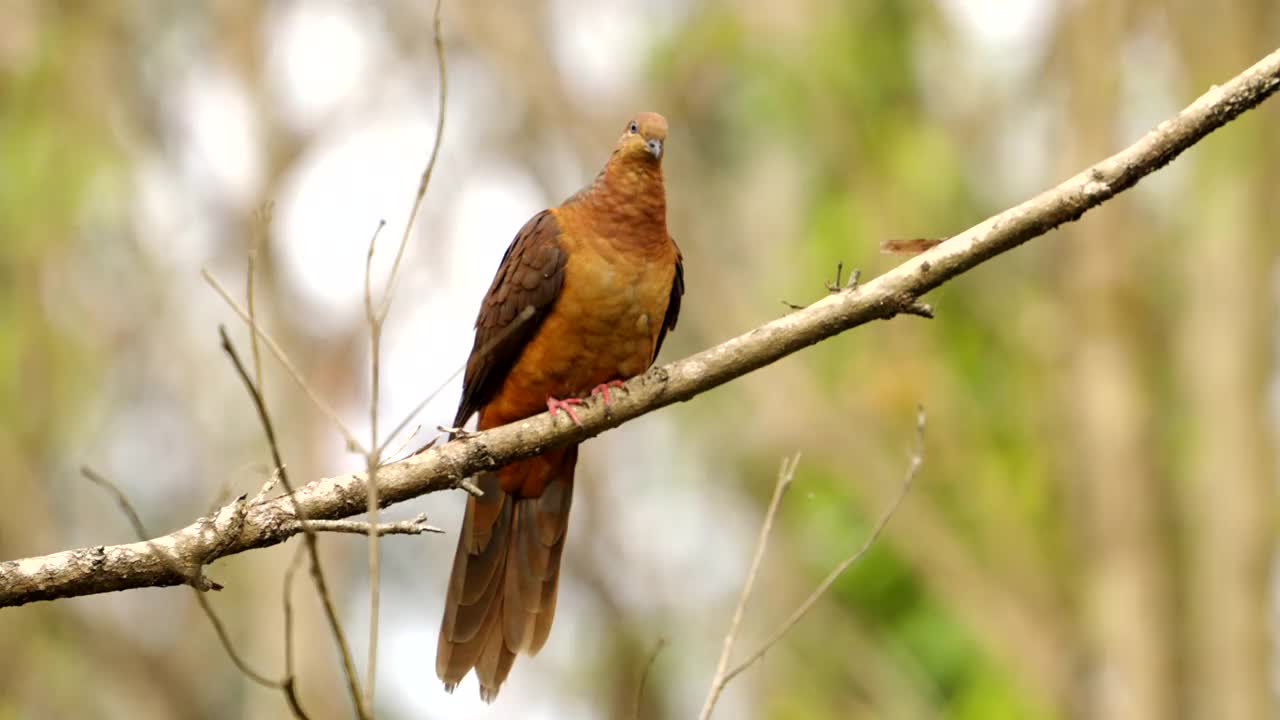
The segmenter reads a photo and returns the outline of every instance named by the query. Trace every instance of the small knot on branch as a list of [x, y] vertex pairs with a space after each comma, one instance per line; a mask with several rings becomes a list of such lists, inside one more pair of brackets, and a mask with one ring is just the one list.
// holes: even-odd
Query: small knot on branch
[[904, 314], [914, 315], [930, 319], [934, 319], [934, 311], [931, 305], [917, 300], [908, 303], [900, 310]]

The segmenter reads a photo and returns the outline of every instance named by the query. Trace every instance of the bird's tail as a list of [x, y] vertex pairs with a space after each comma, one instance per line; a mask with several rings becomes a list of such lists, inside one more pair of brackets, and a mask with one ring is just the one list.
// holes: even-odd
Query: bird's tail
[[[481, 697], [487, 702], [493, 701], [519, 653], [537, 654], [547, 639], [555, 612], [560, 562], [568, 522], [577, 449], [575, 445], [516, 463], [496, 473], [486, 473], [475, 479], [484, 496], [469, 497], [449, 583], [438, 645], [436, 672], [450, 692], [473, 667], [481, 684]], [[542, 490], [531, 498], [533, 488]]]

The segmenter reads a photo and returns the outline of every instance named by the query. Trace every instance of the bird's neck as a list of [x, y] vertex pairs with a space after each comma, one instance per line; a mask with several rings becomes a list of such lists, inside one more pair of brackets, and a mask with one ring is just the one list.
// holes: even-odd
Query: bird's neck
[[[657, 236], [666, 237], [666, 216], [665, 193], [661, 167], [656, 163], [624, 159], [613, 156], [590, 187], [581, 194], [580, 201], [594, 210], [597, 221], [607, 226], [599, 228], [605, 235], [614, 237], [629, 236], [634, 237]], [[614, 232], [625, 228], [626, 232]]]

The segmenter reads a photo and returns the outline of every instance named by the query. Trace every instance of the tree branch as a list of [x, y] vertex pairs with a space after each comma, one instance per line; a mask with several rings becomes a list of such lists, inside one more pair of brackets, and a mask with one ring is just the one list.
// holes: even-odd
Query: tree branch
[[[378, 470], [379, 505], [384, 506], [435, 491], [457, 488], [463, 478], [566, 443], [585, 440], [645, 413], [690, 398], [856, 326], [912, 311], [925, 293], [972, 268], [1080, 216], [1165, 165], [1209, 133], [1260, 103], [1280, 88], [1280, 51], [1276, 51], [1227, 83], [1212, 88], [1177, 116], [1165, 121], [1133, 145], [1034, 198], [978, 224], [866, 284], [827, 295], [815, 303], [688, 358], [649, 371], [631, 381], [607, 409], [595, 400], [578, 413], [583, 427], [544, 414], [446, 443]], [[177, 585], [188, 581], [179, 570], [195, 571], [220, 557], [279, 543], [301, 530], [292, 506], [295, 501], [309, 519], [338, 519], [367, 511], [363, 473], [317, 480], [297, 489], [295, 496], [249, 503], [239, 499], [181, 529], [151, 541], [106, 547], [98, 546], [0, 563], [0, 607], [132, 588]], [[159, 558], [153, 547], [169, 553], [178, 563]]]

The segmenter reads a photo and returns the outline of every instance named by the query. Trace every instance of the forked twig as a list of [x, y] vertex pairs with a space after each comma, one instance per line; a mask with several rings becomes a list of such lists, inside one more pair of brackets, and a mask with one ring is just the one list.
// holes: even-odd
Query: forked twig
[[302, 527], [310, 561], [310, 572], [340, 654], [344, 671], [356, 714], [362, 720], [371, 720], [365, 709], [359, 681], [352, 659], [320, 561], [317, 535], [310, 526], [305, 511], [299, 502], [281, 457], [273, 425], [264, 400], [249, 376], [224, 327], [219, 327], [223, 348], [232, 361], [237, 373], [249, 392], [266, 436], [273, 463], [278, 472], [280, 482], [290, 499], [295, 516]]
[[[192, 591], [202, 611], [211, 623], [222, 647], [239, 671], [254, 683], [269, 689], [277, 689], [284, 692], [294, 715], [299, 720], [308, 720], [308, 716], [293, 695], [287, 679], [283, 681], [275, 681], [256, 671], [239, 654], [224, 624], [200, 588], [192, 585]], [[102, 474], [87, 466], [82, 466], [81, 473], [85, 478], [104, 489], [112, 495], [126, 516], [135, 534], [145, 542], [151, 537], [139, 515], [122, 489]], [[178, 564], [171, 557], [153, 543], [148, 543], [156, 555], [164, 561]]]
[[349, 448], [362, 454], [367, 452], [335, 411], [302, 376], [300, 372], [282, 349], [269, 334], [252, 320], [248, 314], [231, 296], [224, 286], [206, 269], [202, 269], [201, 274], [205, 280], [215, 291], [249, 327], [251, 332], [262, 340], [298, 386], [341, 432]]
[[[386, 222], [381, 222], [369, 242], [364, 277], [364, 298], [371, 353], [369, 414], [371, 435], [369, 449], [365, 451], [367, 478], [367, 510], [369, 528], [377, 528], [379, 507], [377, 477], [385, 444], [380, 442], [378, 418], [380, 391], [381, 340], [407, 244], [416, 221], [439, 155], [447, 109], [447, 69], [440, 20], [441, 0], [436, 1], [433, 16], [433, 34], [439, 73], [439, 101], [436, 131], [428, 161], [421, 177], [414, 201], [389, 274], [381, 303], [375, 308], [372, 291], [372, 265], [378, 234]], [[368, 649], [366, 670], [365, 705], [372, 714], [375, 706], [380, 597], [380, 557], [379, 532], [369, 531], [368, 536], [369, 598]]]
[[[726, 672], [721, 672], [726, 657], [722, 654], [722, 666], [718, 668], [699, 720], [707, 720], [711, 716], [714, 706], [725, 686], [737, 676], [757, 661], [798, 623], [846, 570], [860, 560], [876, 542], [908, 493], [923, 463], [926, 414], [922, 405], [917, 411], [915, 446], [902, 483], [897, 493], [861, 546], [837, 565], [796, 609], [790, 616], [761, 643], [760, 647], [732, 669]], [[754, 567], [739, 603], [739, 609], [744, 604], [754, 573]], [[736, 633], [738, 619], [735, 613], [735, 622], [731, 626], [730, 633]], [[760, 544], [764, 543], [767, 531], [763, 527]], [[730, 639], [726, 635], [726, 648], [730, 647]], [[770, 521], [770, 516], [766, 515], [766, 526]]]
[[800, 457], [798, 453], [789, 460], [784, 459], [780, 468], [774, 490], [760, 529], [753, 557], [728, 630], [724, 638], [723, 645], [711, 687], [699, 717], [704, 720], [709, 717], [726, 681], [726, 674], [731, 655], [740, 627], [768, 542], [773, 523], [782, 498], [792, 482]]

